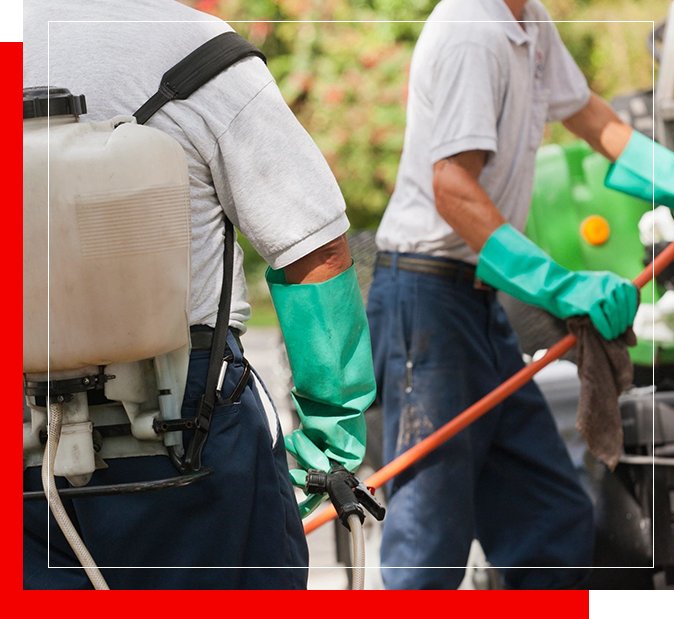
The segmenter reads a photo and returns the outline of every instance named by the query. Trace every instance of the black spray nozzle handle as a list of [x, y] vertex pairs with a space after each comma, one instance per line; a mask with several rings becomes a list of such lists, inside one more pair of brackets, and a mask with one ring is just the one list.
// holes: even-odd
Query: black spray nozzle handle
[[357, 515], [362, 523], [365, 516], [361, 503], [377, 520], [383, 520], [385, 513], [385, 508], [381, 505], [367, 486], [357, 477], [340, 464], [333, 464], [330, 474], [322, 471], [313, 469], [308, 471], [305, 484], [305, 491], [310, 494], [328, 494], [342, 523], [348, 528], [348, 518], [352, 515]]
[[386, 511], [385, 507], [379, 502], [374, 494], [374, 489], [367, 486], [360, 480], [357, 477], [359, 484], [352, 490], [361, 504], [374, 516], [376, 520], [381, 521], [385, 518]]

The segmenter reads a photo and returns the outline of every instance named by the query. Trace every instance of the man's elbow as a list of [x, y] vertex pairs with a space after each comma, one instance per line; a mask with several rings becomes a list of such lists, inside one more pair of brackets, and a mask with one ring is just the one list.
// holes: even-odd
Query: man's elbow
[[433, 189], [435, 198], [436, 208], [444, 210], [448, 204], [459, 202], [472, 198], [479, 184], [478, 180], [485, 164], [487, 155], [486, 151], [466, 151], [447, 159], [443, 159], [435, 163], [433, 167]]
[[437, 164], [433, 168], [433, 179], [432, 183], [433, 193], [435, 198], [436, 208], [438, 203], [438, 198], [445, 190], [444, 181], [443, 176]]
[[466, 173], [460, 166], [453, 165], [446, 161], [442, 161], [434, 164], [433, 175], [433, 181], [432, 185], [434, 194], [436, 208], [441, 215], [446, 216], [448, 208], [451, 209], [451, 205], [454, 204], [461, 199], [462, 185], [465, 189], [465, 184], [460, 180], [461, 172]]
[[315, 250], [313, 258], [316, 262], [325, 265], [329, 268], [336, 270], [344, 270], [351, 265], [351, 255], [346, 235], [342, 235], [327, 243], [321, 247]]
[[352, 262], [346, 235], [342, 235], [320, 247], [284, 268], [287, 281], [292, 284], [307, 283], [315, 283], [325, 281], [348, 269]]

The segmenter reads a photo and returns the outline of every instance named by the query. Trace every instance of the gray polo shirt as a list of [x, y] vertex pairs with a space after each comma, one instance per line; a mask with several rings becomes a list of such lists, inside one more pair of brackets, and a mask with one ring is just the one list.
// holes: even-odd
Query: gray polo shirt
[[[285, 103], [270, 72], [259, 58], [246, 58], [209, 82], [186, 100], [170, 102], [147, 122], [178, 140], [188, 156], [190, 182], [192, 238], [191, 249], [191, 324], [214, 325], [222, 283], [224, 212], [274, 269], [282, 268], [346, 232], [348, 225], [342, 194], [323, 156]], [[206, 41], [232, 28], [223, 21], [171, 0], [25, 0], [24, 5], [24, 86], [46, 85], [48, 72], [50, 85], [66, 87], [87, 97], [88, 113], [82, 120], [99, 120], [133, 112], [156, 91], [163, 73]], [[242, 331], [250, 315], [242, 264], [242, 250], [235, 245], [235, 275], [230, 323]]]
[[377, 246], [382, 250], [443, 256], [476, 263], [478, 257], [436, 211], [432, 184], [434, 163], [461, 152], [482, 149], [490, 154], [478, 180], [502, 214], [516, 229], [523, 230], [531, 202], [536, 151], [541, 142], [545, 124], [565, 119], [582, 109], [589, 100], [590, 92], [585, 79], [563, 44], [551, 18], [539, 0], [529, 0], [524, 11], [524, 29], [516, 21], [503, 0], [442, 0], [426, 22], [414, 51], [411, 65], [406, 129], [403, 152], [395, 189], [377, 234]]

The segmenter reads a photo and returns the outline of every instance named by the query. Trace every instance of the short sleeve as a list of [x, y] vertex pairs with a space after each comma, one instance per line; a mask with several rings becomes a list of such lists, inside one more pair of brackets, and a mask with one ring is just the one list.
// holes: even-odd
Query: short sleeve
[[330, 168], [316, 145], [289, 109], [275, 83], [270, 82], [240, 111], [217, 141], [214, 155], [209, 164], [215, 187], [226, 214], [272, 268], [279, 269], [297, 260], [346, 232], [349, 226], [343, 197]]
[[554, 23], [549, 23], [550, 41], [548, 52], [548, 56], [545, 66], [545, 81], [550, 93], [547, 122], [551, 123], [565, 120], [580, 111], [590, 101], [590, 89], [584, 76], [561, 39]]
[[442, 49], [433, 73], [432, 97], [433, 135], [431, 145], [431, 153], [433, 162], [470, 150], [480, 150], [496, 153], [498, 136], [497, 123], [502, 105], [506, 78], [495, 53], [480, 44], [466, 42]]

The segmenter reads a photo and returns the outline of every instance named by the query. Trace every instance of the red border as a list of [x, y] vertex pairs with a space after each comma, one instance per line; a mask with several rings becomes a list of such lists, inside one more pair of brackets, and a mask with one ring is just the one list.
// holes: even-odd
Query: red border
[[[2, 276], [0, 280], [2, 304], [0, 314], [3, 323], [4, 343], [0, 357], [0, 375], [2, 379], [4, 397], [5, 419], [9, 428], [18, 427], [18, 409], [23, 405], [22, 375], [22, 306], [22, 158], [20, 151], [22, 144], [22, 131], [19, 127], [19, 102], [18, 98], [19, 82], [22, 78], [22, 43], [4, 43], [0, 44], [7, 95], [0, 99], [0, 117], [4, 118], [0, 156], [0, 184], [2, 188], [3, 238], [1, 257]], [[13, 591], [22, 588], [22, 577], [19, 568], [22, 563], [22, 542], [19, 535], [22, 510], [19, 503], [19, 488], [14, 489], [16, 472], [17, 486], [22, 486], [18, 463], [22, 461], [22, 444], [16, 439], [19, 433], [12, 430], [12, 440], [4, 444], [6, 468], [3, 484], [10, 487], [3, 501], [4, 509], [0, 510], [0, 528], [4, 550], [2, 562], [3, 587]]]

